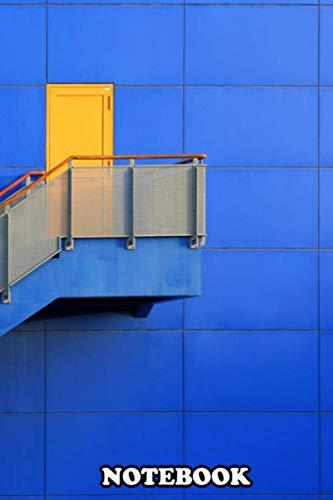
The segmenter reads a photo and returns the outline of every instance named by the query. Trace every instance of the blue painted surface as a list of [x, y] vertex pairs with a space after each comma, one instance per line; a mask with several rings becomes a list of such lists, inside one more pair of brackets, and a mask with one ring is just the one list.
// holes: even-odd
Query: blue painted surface
[[144, 154], [151, 153], [152, 144], [154, 144], [154, 152], [159, 153], [178, 151], [182, 150], [183, 110], [183, 93], [181, 88], [177, 87], [120, 87], [115, 90], [115, 154], [126, 154], [130, 151]]
[[46, 10], [44, 6], [31, 6], [27, 7], [17, 6], [3, 6], [1, 12], [0, 41], [0, 57], [1, 63], [0, 84], [9, 84], [13, 82], [17, 84], [44, 84], [46, 79], [46, 30]]
[[326, 331], [321, 333], [320, 351], [321, 359], [321, 369], [320, 373], [321, 379], [321, 409], [324, 411], [333, 411], [333, 387], [332, 366], [333, 344], [333, 334], [331, 331]]
[[333, 187], [333, 170], [328, 168], [323, 168], [320, 172], [320, 246], [324, 248], [333, 248], [333, 226], [332, 222], [333, 210], [333, 200], [331, 195]]
[[[169, 331], [148, 333], [144, 331], [128, 332], [86, 332], [82, 333], [74, 332], [53, 333], [48, 336], [47, 353], [49, 361], [47, 374], [48, 394], [47, 407], [48, 411], [78, 411], [82, 410], [89, 411], [92, 407], [97, 411], [147, 411], [151, 410], [170, 411], [180, 411], [182, 407], [181, 333]], [[104, 390], [96, 391], [96, 387], [101, 387], [105, 385]], [[76, 377], [72, 370], [73, 364], [76, 366]], [[61, 385], [63, 380], [67, 380], [66, 386]], [[106, 381], [112, 381], [109, 385]]]
[[[309, 496], [307, 495], [265, 495], [265, 500], [308, 500]], [[244, 495], [239, 495], [235, 494], [231, 495], [224, 495], [214, 494], [214, 499], [233, 500], [239, 500], [244, 499]], [[197, 498], [201, 500], [205, 500], [212, 499], [212, 495], [207, 493], [208, 494], [201, 494], [200, 492], [195, 494], [185, 493], [185, 498]], [[251, 494], [246, 496], [246, 498], [250, 498], [252, 500], [258, 500], [262, 499], [262, 495]], [[311, 498], [318, 500], [325, 498], [326, 497], [312, 496]]]
[[318, 277], [317, 270], [317, 252], [311, 251], [271, 250], [266, 252], [262, 250], [204, 250], [202, 296], [185, 303], [185, 328], [193, 329], [316, 329], [318, 324], [317, 297], [318, 293], [317, 286]]
[[327, 6], [322, 6], [320, 10], [320, 19], [321, 27], [320, 31], [321, 35], [320, 40], [320, 81], [321, 85], [331, 85], [333, 82], [333, 73], [331, 64], [330, 59], [330, 55], [332, 51], [333, 47], [332, 33], [333, 23], [333, 11], [331, 7]]
[[186, 9], [187, 44], [186, 49], [186, 84], [234, 84], [249, 85], [266, 84], [315, 85], [318, 77], [317, 60], [318, 55], [317, 44], [318, 8], [312, 7], [269, 6], [265, 8], [244, 6], [225, 6], [205, 7], [193, 6]]
[[[183, 21], [181, 8], [176, 6], [166, 6], [153, 9], [149, 7], [107, 6], [88, 7], [84, 6], [50, 6], [49, 11], [48, 78], [50, 82], [115, 82], [119, 84], [180, 84], [182, 77], [182, 49], [178, 42], [182, 36]], [[71, 32], [71, 43], [69, 44], [65, 37], [59, 36], [59, 32]]]
[[[127, 464], [132, 463], [142, 464], [177, 463], [182, 462], [182, 418], [180, 414], [164, 413], [120, 413], [114, 414], [94, 414], [50, 415], [47, 419], [47, 458], [49, 469], [47, 481], [47, 492], [51, 494], [66, 492], [71, 493], [100, 493], [99, 478], [96, 469], [96, 464], [113, 463]], [[127, 493], [136, 492], [145, 493], [143, 488], [128, 490]], [[80, 477], [80, 482], [73, 482], [73, 476]], [[127, 489], [116, 490], [122, 494]], [[83, 449], [80, 444], [84, 441]]]
[[44, 458], [43, 454], [44, 448], [44, 419], [42, 415], [34, 414], [0, 414], [0, 421], [1, 463], [1, 469], [0, 494], [8, 495], [12, 494], [17, 495], [28, 493], [32, 494], [43, 494], [43, 466]]
[[22, 87], [16, 86], [0, 86], [0, 132], [0, 167], [31, 167], [40, 169], [45, 163], [45, 87], [29, 86]]
[[333, 311], [332, 304], [333, 282], [333, 251], [329, 250], [325, 251], [322, 251], [320, 255], [320, 323], [322, 329], [333, 329]]
[[322, 474], [321, 478], [322, 482], [322, 489], [323, 493], [333, 494], [333, 478], [331, 472], [333, 457], [333, 414], [324, 414], [321, 418], [321, 448], [322, 470], [321, 469]]
[[332, 146], [331, 135], [333, 116], [333, 89], [329, 88], [320, 88], [320, 98], [322, 105], [322, 109], [320, 117], [320, 138], [321, 140], [320, 157], [321, 166], [326, 167], [333, 167], [333, 150]]
[[0, 384], [0, 412], [40, 412], [44, 410], [44, 399], [43, 395], [45, 386], [44, 375], [44, 368], [45, 340], [42, 332], [34, 332], [30, 335], [26, 335], [19, 333], [14, 333], [11, 335], [6, 335], [0, 338], [0, 356], [1, 374], [6, 373], [6, 377], [1, 377]]
[[[0, 185], [30, 168], [45, 167], [45, 78], [50, 82], [115, 82], [115, 151], [174, 152], [181, 150], [204, 150], [209, 154], [208, 193], [208, 249], [203, 251], [203, 298], [156, 305], [147, 320], [129, 317], [122, 313], [100, 313], [26, 322], [0, 341], [0, 494], [7, 500], [44, 498], [44, 492], [75, 500], [100, 496], [98, 466], [103, 462], [162, 462], [224, 463], [250, 461], [256, 486], [244, 496], [253, 499], [333, 499], [332, 466], [333, 457], [332, 410], [333, 252], [331, 179], [333, 106], [332, 85], [333, 1], [293, 0], [280, 2], [248, 0], [246, 5], [213, 5], [222, 1], [193, 0], [169, 6], [135, 0], [136, 5], [105, 5], [107, 0], [57, 0], [46, 7], [41, 0], [0, 0]], [[24, 297], [31, 302], [20, 310], [22, 320], [34, 308], [53, 300], [58, 285], [47, 267], [26, 282]], [[212, 499], [212, 490], [186, 491], [186, 498]], [[236, 500], [245, 494], [228, 489], [216, 496]], [[151, 498], [155, 494], [132, 489], [130, 497]], [[180, 495], [159, 492], [161, 499], [180, 499]], [[71, 463], [83, 483], [73, 483]], [[44, 437], [44, 420], [47, 407], [47, 431]], [[136, 271], [146, 279], [145, 268]], [[319, 53], [320, 81], [317, 76]], [[90, 260], [89, 273], [95, 271]], [[43, 20], [47, 9], [48, 23]]]
[[[317, 181], [318, 174], [312, 169], [216, 169], [208, 170], [207, 181], [207, 188], [209, 195], [207, 201], [207, 230], [208, 234], [207, 243], [208, 247], [295, 247], [303, 248], [317, 246], [318, 228], [317, 214], [318, 210]], [[326, 183], [321, 192], [322, 197], [326, 192], [329, 199], [329, 188], [325, 190]], [[330, 229], [329, 217], [325, 218]], [[320, 234], [323, 235], [323, 227]]]
[[[161, 500], [180, 500], [183, 498], [183, 494], [159, 494], [158, 498]], [[63, 500], [68, 500], [70, 499], [74, 500], [80, 499], [83, 497], [80, 495], [62, 495]], [[142, 500], [146, 500], [154, 497], [154, 495], [141, 493], [139, 498]], [[117, 499], [124, 498], [123, 495], [113, 494], [111, 495], [104, 495], [102, 496], [108, 498]], [[138, 496], [134, 494], [133, 495], [127, 493], [126, 497], [128, 500], [132, 500]], [[100, 495], [89, 495], [90, 500], [96, 500], [100, 499]], [[47, 496], [52, 500], [56, 500], [59, 496], [49, 495]]]
[[188, 151], [198, 149], [208, 152], [210, 166], [315, 166], [317, 162], [317, 92], [314, 88], [290, 87], [249, 88], [245, 87], [188, 87], [185, 92], [186, 115], [185, 146]]
[[292, 332], [271, 332], [267, 331], [257, 332], [203, 332], [187, 331], [185, 337], [185, 403], [187, 411], [282, 411], [286, 410], [303, 411], [318, 411], [318, 372], [317, 332], [300, 333], [296, 335]]
[[[186, 415], [186, 447], [185, 451], [186, 463], [196, 464], [201, 463], [216, 465], [223, 455], [223, 461], [230, 464], [240, 463], [245, 464], [251, 464], [254, 484], [250, 490], [254, 493], [263, 493], [273, 490], [277, 493], [315, 493], [318, 489], [319, 480], [316, 465], [318, 457], [318, 419], [316, 415], [310, 414], [267, 414], [248, 413], [240, 414], [236, 413], [222, 414], [197, 413]], [[305, 475], [296, 477], [288, 472], [295, 462]], [[218, 488], [210, 487], [206, 491], [217, 492]]]

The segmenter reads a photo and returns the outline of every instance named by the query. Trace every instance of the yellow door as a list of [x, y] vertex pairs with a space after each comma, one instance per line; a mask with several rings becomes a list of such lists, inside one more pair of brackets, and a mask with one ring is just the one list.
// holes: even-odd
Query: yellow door
[[[47, 89], [47, 171], [52, 168], [69, 156], [76, 155], [113, 155], [113, 84], [48, 84]], [[102, 165], [101, 161], [76, 161], [73, 165]], [[112, 164], [106, 161], [102, 164]]]

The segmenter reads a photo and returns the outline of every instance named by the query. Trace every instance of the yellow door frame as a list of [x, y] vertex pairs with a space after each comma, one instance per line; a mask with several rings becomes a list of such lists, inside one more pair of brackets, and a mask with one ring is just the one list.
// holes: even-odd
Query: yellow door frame
[[[55, 89], [62, 89], [70, 95], [73, 93], [73, 95], [96, 95], [96, 92], [103, 97], [103, 150], [100, 154], [107, 155], [113, 155], [113, 138], [114, 102], [114, 84], [110, 83], [100, 84], [75, 84], [77, 83], [65, 84], [58, 83], [56, 84], [47, 84], [47, 102], [46, 107], [47, 111], [46, 122], [46, 169], [49, 170], [56, 165], [51, 165], [51, 121], [51, 103], [52, 91]], [[71, 151], [68, 155], [79, 155], [83, 152], [77, 151]], [[112, 164], [112, 162], [105, 162], [102, 164]], [[95, 152], [91, 152], [91, 154], [96, 154]], [[111, 115], [107, 112], [111, 111]], [[62, 158], [60, 161], [66, 158]]]

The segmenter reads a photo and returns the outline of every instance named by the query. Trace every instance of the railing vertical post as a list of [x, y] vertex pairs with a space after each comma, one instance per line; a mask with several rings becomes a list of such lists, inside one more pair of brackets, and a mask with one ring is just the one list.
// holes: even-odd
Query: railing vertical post
[[8, 304], [11, 302], [10, 279], [11, 256], [10, 233], [10, 207], [8, 204], [5, 208], [6, 232], [6, 248], [5, 253], [6, 257], [5, 278], [5, 286], [4, 290], [2, 294], [2, 301], [4, 304]]
[[194, 211], [194, 219], [193, 223], [194, 229], [193, 234], [190, 238], [190, 249], [196, 249], [200, 247], [200, 240], [198, 232], [199, 230], [199, 184], [198, 180], [199, 174], [199, 162], [198, 158], [193, 158], [194, 178], [194, 188], [195, 192]]
[[[31, 176], [30, 175], [26, 178], [25, 182], [25, 186], [28, 187], [32, 182]], [[25, 195], [26, 199], [29, 195], [30, 193], [28, 190]]]
[[130, 226], [131, 224], [130, 234], [126, 240], [126, 249], [130, 250], [134, 250], [136, 248], [135, 227], [135, 160], [131, 159], [129, 164], [130, 168], [131, 176], [131, 219]]
[[65, 250], [69, 251], [74, 249], [73, 230], [73, 167], [71, 159], [68, 163], [67, 178], [68, 182], [67, 189], [67, 237], [65, 241]]

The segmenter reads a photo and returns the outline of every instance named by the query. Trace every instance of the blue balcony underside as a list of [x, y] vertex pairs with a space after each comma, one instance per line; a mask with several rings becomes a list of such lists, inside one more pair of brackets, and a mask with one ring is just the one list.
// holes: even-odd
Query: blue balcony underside
[[52, 313], [59, 312], [62, 307], [68, 311], [72, 302], [74, 312], [85, 307], [90, 302], [87, 311], [94, 311], [93, 304], [96, 304], [96, 312], [101, 308], [113, 310], [127, 307], [135, 315], [144, 316], [148, 314], [152, 304], [158, 301], [197, 296], [201, 291], [201, 249], [189, 249], [189, 239], [184, 237], [156, 238], [138, 238], [136, 250], [126, 250], [123, 239], [75, 239], [75, 251], [63, 251], [27, 276], [12, 287], [12, 299], [10, 304], [0, 304], [0, 335], [10, 330], [42, 309], [47, 315], [47, 306], [57, 301]]

